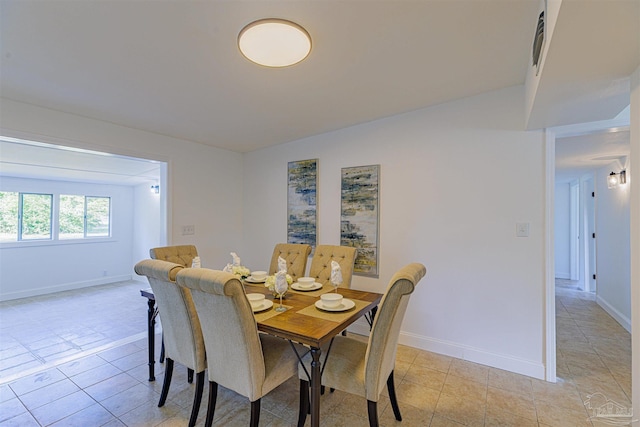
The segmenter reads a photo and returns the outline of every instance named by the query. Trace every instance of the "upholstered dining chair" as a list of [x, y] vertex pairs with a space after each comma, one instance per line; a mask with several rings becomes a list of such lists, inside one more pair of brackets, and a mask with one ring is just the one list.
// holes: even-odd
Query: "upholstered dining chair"
[[[402, 420], [395, 392], [393, 373], [399, 332], [410, 296], [417, 284], [426, 273], [425, 267], [418, 263], [412, 263], [400, 269], [392, 278], [379, 305], [368, 341], [366, 342], [343, 336], [335, 336], [330, 351], [323, 367], [322, 385], [358, 395], [367, 398], [369, 423], [370, 427], [378, 427], [377, 402], [386, 382], [392, 407], [396, 420]], [[309, 379], [307, 375], [311, 360], [310, 355], [306, 355], [303, 360], [307, 368], [299, 367], [300, 389], [300, 407], [298, 426], [302, 427], [305, 422], [309, 406]]]
[[278, 258], [281, 257], [287, 261], [287, 272], [293, 279], [295, 281], [300, 277], [305, 277], [307, 261], [312, 249], [310, 245], [306, 244], [277, 243], [274, 248], [269, 269], [269, 274], [272, 275], [276, 273], [278, 268]]
[[317, 245], [311, 261], [309, 276], [315, 278], [317, 283], [330, 284], [331, 272], [331, 261], [337, 261], [340, 265], [343, 282], [339, 287], [350, 288], [351, 282], [357, 250], [352, 247], [333, 245]]
[[193, 245], [176, 245], [172, 246], [158, 247], [150, 249], [150, 257], [153, 259], [163, 260], [179, 264], [187, 268], [191, 267], [193, 259], [198, 256], [197, 248]]
[[[150, 250], [150, 257], [153, 259], [163, 260], [179, 264], [187, 268], [191, 267], [193, 259], [198, 256], [197, 248], [193, 245], [176, 245], [172, 246], [168, 246], [152, 248]], [[162, 339], [160, 358], [160, 363], [164, 363], [165, 355], [164, 339]], [[193, 379], [193, 371], [188, 368], [188, 382], [191, 383]]]
[[[250, 426], [257, 427], [259, 422], [261, 398], [296, 374], [298, 362], [296, 355], [288, 341], [266, 334], [258, 333], [257, 325], [249, 302], [246, 297], [242, 284], [234, 275], [226, 272], [201, 268], [202, 269], [183, 269], [177, 275], [176, 280], [178, 285], [190, 290], [201, 323], [207, 356], [207, 368], [209, 383], [209, 399], [205, 426], [210, 427], [213, 421], [217, 397], [218, 384], [248, 398], [251, 403]], [[305, 347], [293, 344], [300, 355], [306, 352]]]
[[206, 367], [205, 347], [199, 319], [189, 290], [176, 285], [175, 280], [177, 273], [185, 268], [182, 265], [162, 260], [147, 259], [136, 264], [134, 270], [139, 275], [146, 276], [153, 291], [156, 303], [159, 309], [163, 330], [163, 344], [165, 348], [166, 361], [163, 386], [158, 406], [162, 407], [165, 403], [169, 390], [173, 371], [174, 361], [186, 366], [192, 372], [196, 372], [196, 386], [189, 426], [194, 426], [197, 419], [203, 392], [204, 382], [204, 374]]

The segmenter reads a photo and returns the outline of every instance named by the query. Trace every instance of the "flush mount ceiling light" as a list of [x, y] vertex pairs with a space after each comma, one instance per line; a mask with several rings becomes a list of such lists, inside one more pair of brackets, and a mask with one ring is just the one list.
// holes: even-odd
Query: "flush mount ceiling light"
[[307, 57], [311, 49], [311, 38], [305, 29], [293, 22], [281, 19], [272, 18], [255, 21], [244, 27], [238, 37], [238, 46], [243, 55], [252, 62], [269, 67], [285, 67], [298, 63]]

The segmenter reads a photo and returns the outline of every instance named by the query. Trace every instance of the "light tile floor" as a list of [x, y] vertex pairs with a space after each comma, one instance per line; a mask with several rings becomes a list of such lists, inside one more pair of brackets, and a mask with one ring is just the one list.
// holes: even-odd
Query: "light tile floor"
[[[139, 296], [140, 283], [130, 282], [0, 304], [2, 368], [0, 372], [0, 426], [185, 426], [188, 421], [194, 386], [186, 382], [186, 370], [176, 366], [168, 401], [163, 408], [156, 407], [162, 382], [163, 364], [156, 364], [156, 382], [148, 382], [145, 328], [146, 300]], [[467, 426], [532, 426], [543, 427], [606, 426], [602, 422], [591, 419], [585, 403], [594, 392], [630, 408], [631, 370], [630, 335], [597, 305], [589, 294], [558, 286], [557, 301], [558, 382], [554, 384], [501, 370], [404, 346], [399, 346], [395, 373], [397, 391], [404, 421], [395, 422], [387, 397], [383, 396], [379, 406], [381, 426], [423, 426], [442, 427]], [[368, 426], [365, 400], [336, 390], [322, 397], [322, 426]], [[260, 426], [294, 426], [297, 418], [298, 380], [291, 379], [263, 399]], [[245, 398], [221, 387], [214, 426], [248, 426], [249, 404]], [[206, 386], [198, 424], [203, 426], [206, 409]], [[60, 336], [60, 342], [49, 341], [50, 336]], [[98, 295], [103, 304], [92, 304]]]

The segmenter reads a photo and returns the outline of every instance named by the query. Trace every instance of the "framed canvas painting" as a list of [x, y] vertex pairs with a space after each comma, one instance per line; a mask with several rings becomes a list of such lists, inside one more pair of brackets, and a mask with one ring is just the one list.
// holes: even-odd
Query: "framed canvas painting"
[[287, 230], [287, 243], [301, 243], [308, 244], [315, 248], [316, 244], [316, 223], [317, 201], [316, 193], [317, 183], [317, 159], [294, 161], [288, 163]]
[[364, 166], [343, 168], [341, 175], [341, 245], [355, 247], [357, 252], [354, 268], [354, 274], [378, 277], [378, 266], [379, 258], [378, 254], [379, 216], [379, 165]]

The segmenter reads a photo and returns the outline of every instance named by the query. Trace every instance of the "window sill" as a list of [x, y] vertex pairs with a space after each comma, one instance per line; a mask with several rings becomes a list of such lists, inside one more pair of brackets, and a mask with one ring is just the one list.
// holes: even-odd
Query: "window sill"
[[72, 245], [85, 244], [108, 243], [115, 242], [118, 240], [110, 236], [103, 238], [70, 239], [66, 240], [39, 240], [12, 242], [0, 242], [0, 249], [29, 248], [34, 247], [49, 246]]

